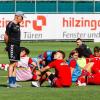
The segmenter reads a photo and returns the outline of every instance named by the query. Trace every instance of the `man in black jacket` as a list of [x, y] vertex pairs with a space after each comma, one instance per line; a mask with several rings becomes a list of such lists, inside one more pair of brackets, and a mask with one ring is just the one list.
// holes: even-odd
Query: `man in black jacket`
[[83, 44], [82, 39], [78, 38], [76, 41], [76, 43], [78, 47], [75, 49], [78, 51], [79, 55], [79, 57], [83, 57], [87, 58], [91, 57], [89, 56], [92, 55], [91, 49], [85, 44]]

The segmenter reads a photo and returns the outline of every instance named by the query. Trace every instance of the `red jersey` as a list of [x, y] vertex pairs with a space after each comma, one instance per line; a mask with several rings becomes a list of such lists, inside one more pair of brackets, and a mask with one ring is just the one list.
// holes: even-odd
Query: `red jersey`
[[94, 64], [92, 68], [92, 70], [95, 74], [96, 73], [100, 71], [100, 57], [94, 57], [93, 60]]
[[77, 63], [76, 60], [72, 59], [69, 64], [69, 67], [75, 68]]
[[93, 60], [94, 64], [98, 67], [100, 67], [100, 57], [94, 57]]
[[55, 76], [59, 79], [62, 84], [63, 85], [67, 85], [71, 84], [71, 79], [72, 81], [71, 75], [71, 71], [67, 64], [64, 60], [55, 60], [48, 65], [50, 68], [55, 68]]

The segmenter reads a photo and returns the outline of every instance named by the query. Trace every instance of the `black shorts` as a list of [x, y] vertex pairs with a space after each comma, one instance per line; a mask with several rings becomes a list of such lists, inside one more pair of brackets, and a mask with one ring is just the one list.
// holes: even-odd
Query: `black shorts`
[[20, 60], [20, 54], [21, 50], [19, 45], [13, 44], [9, 44], [8, 47], [8, 56], [10, 61], [15, 61], [15, 62]]

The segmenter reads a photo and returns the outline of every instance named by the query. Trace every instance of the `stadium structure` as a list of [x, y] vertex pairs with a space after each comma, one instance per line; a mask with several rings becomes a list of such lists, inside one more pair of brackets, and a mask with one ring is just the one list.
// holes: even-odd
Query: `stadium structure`
[[12, 13], [16, 11], [20, 11], [19, 10], [23, 11], [27, 13], [100, 13], [100, 0], [0, 0], [0, 13]]

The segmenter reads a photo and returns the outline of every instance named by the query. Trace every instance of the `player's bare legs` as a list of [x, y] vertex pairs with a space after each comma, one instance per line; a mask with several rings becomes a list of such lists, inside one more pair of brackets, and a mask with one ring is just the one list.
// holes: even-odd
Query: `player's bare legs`
[[16, 67], [16, 62], [14, 63], [9, 64], [8, 73], [8, 77], [15, 76], [16, 76], [16, 71], [15, 73]]

